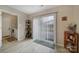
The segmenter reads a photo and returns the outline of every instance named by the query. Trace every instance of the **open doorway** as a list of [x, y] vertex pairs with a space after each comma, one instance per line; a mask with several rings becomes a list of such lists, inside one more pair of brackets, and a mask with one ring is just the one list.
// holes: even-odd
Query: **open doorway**
[[2, 12], [2, 45], [4, 46], [9, 44], [9, 46], [11, 42], [16, 41], [18, 37], [16, 36], [18, 36], [17, 31], [18, 33], [17, 29], [18, 31], [18, 21], [17, 23], [18, 19], [17, 21], [17, 16], [9, 14], [10, 13]]
[[35, 18], [34, 17], [33, 24], [33, 38], [35, 42], [41, 44], [50, 48], [55, 48], [56, 42], [56, 13], [52, 13], [54, 14], [49, 14], [41, 16], [39, 16]]

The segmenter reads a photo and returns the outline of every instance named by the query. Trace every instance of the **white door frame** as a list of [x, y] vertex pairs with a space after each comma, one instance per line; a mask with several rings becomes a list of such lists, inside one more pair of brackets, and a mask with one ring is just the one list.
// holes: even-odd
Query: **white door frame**
[[2, 46], [2, 12], [0, 10], [0, 49]]
[[55, 19], [54, 30], [54, 37], [55, 35], [54, 40], [55, 38], [54, 42], [55, 46], [57, 45], [57, 13], [53, 14]]

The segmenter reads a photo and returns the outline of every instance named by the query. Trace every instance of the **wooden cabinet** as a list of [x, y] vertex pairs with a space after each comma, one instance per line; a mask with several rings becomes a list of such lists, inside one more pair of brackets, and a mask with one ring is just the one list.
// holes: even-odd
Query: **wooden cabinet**
[[71, 33], [67, 31], [65, 31], [64, 34], [64, 48], [65, 48], [71, 52], [78, 52], [78, 33], [73, 32], [75, 33]]

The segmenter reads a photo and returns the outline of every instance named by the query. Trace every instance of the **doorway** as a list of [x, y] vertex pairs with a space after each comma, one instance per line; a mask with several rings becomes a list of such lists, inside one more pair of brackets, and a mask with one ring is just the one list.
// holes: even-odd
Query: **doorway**
[[34, 18], [33, 23], [33, 38], [35, 42], [43, 45], [51, 48], [55, 48], [56, 42], [56, 13], [52, 13], [54, 14], [49, 14], [41, 16], [37, 16], [39, 17]]
[[17, 20], [18, 22], [17, 17], [18, 16], [14, 15], [4, 12], [2, 12], [2, 44], [3, 46], [10, 45], [10, 43], [11, 43], [17, 40], [18, 36], [17, 38], [18, 35], [17, 34], [18, 30], [17, 32], [18, 28], [18, 24]]

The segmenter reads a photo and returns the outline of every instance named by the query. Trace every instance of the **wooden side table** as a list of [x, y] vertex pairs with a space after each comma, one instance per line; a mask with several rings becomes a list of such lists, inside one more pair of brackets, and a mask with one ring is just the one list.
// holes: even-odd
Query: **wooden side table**
[[64, 48], [65, 48], [71, 52], [78, 52], [78, 33], [74, 32], [75, 33], [71, 33], [67, 31], [65, 31], [64, 34]]

